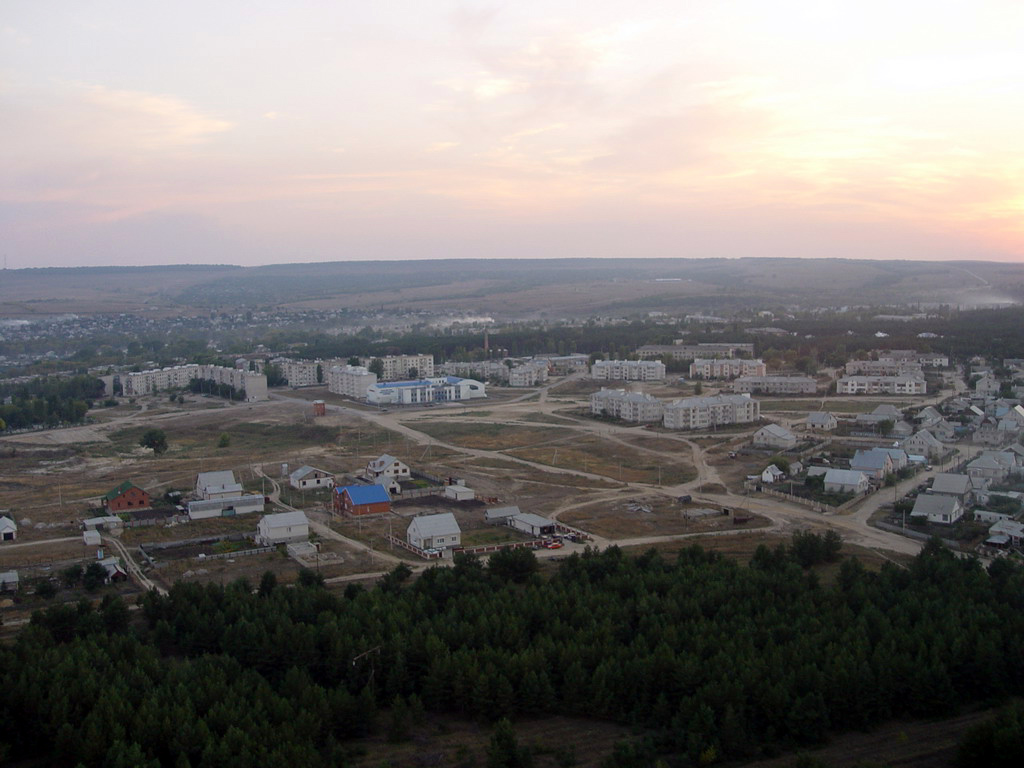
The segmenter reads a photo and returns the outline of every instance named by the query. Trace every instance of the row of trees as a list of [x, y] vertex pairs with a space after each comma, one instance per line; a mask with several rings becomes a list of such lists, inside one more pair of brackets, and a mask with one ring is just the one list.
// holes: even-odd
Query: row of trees
[[[10, 429], [19, 429], [41, 426], [81, 423], [95, 400], [103, 396], [104, 388], [103, 382], [95, 377], [84, 374], [70, 377], [43, 377], [24, 383], [0, 387], [0, 421]], [[11, 403], [2, 403], [10, 397]]]
[[660, 753], [681, 765], [754, 756], [766, 745], [791, 746], [819, 742], [832, 730], [868, 727], [887, 718], [944, 716], [966, 703], [1024, 691], [1024, 572], [1000, 560], [988, 570], [930, 544], [908, 570], [890, 564], [871, 574], [853, 560], [842, 561], [835, 584], [825, 587], [806, 565], [836, 556], [834, 542], [803, 536], [788, 547], [761, 548], [747, 567], [693, 547], [669, 562], [653, 551], [634, 559], [615, 549], [571, 557], [545, 582], [522, 552], [494, 556], [486, 567], [473, 557], [427, 571], [415, 583], [399, 568], [370, 592], [352, 584], [341, 597], [327, 592], [314, 577], [286, 590], [267, 578], [255, 592], [244, 581], [226, 587], [177, 583], [166, 597], [149, 592], [142, 600], [142, 626], [131, 628], [117, 602], [49, 609], [0, 654], [0, 735], [12, 759], [42, 759], [57, 765], [344, 765], [345, 740], [374, 731], [381, 709], [456, 713], [485, 720], [562, 713], [629, 723], [648, 735], [615, 753], [611, 765], [647, 765]]

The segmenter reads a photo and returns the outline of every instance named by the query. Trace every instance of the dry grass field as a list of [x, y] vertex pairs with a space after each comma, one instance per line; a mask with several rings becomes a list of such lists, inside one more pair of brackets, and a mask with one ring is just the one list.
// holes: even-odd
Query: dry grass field
[[[615, 540], [655, 535], [691, 534], [737, 529], [731, 515], [696, 516], [686, 517], [686, 512], [706, 505], [681, 505], [673, 498], [655, 494], [640, 495], [630, 494], [612, 501], [603, 501], [572, 509], [559, 515], [561, 521], [608, 539]], [[767, 526], [771, 523], [764, 517], [742, 510], [730, 509], [752, 519], [741, 527], [749, 529]]]

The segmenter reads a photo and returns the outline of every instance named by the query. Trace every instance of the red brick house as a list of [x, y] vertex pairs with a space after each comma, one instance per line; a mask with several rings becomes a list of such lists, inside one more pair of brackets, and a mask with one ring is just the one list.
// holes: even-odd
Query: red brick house
[[149, 494], [129, 481], [125, 481], [102, 497], [102, 504], [104, 508], [113, 513], [132, 510], [146, 509], [151, 506], [151, 498]]
[[354, 485], [335, 488], [333, 505], [336, 512], [349, 515], [368, 515], [385, 514], [391, 511], [391, 499], [386, 489], [379, 485]]

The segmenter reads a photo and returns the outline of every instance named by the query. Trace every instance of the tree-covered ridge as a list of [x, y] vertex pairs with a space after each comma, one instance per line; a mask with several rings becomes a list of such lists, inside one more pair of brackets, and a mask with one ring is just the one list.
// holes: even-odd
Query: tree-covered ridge
[[245, 583], [226, 587], [177, 584], [165, 598], [151, 592], [142, 599], [144, 626], [129, 628], [122, 606], [110, 599], [100, 608], [58, 608], [39, 615], [13, 646], [0, 651], [0, 741], [10, 745], [10, 757], [45, 756], [59, 764], [114, 765], [142, 764], [217, 765], [338, 764], [346, 739], [373, 730], [378, 707], [451, 712], [490, 719], [564, 712], [643, 726], [652, 735], [643, 748], [618, 752], [617, 764], [645, 764], [655, 750], [682, 764], [753, 755], [765, 744], [796, 745], [820, 741], [830, 729], [863, 728], [892, 717], [943, 715], [965, 703], [1024, 690], [1024, 572], [999, 561], [988, 574], [978, 563], [930, 546], [908, 570], [890, 566], [869, 574], [855, 560], [844, 561], [835, 584], [827, 587], [798, 564], [790, 548], [760, 549], [748, 567], [693, 548], [669, 563], [653, 552], [633, 559], [616, 550], [570, 557], [549, 581], [500, 558], [489, 568], [470, 558], [451, 568], [434, 568], [409, 585], [398, 570], [370, 592], [351, 587], [340, 597], [312, 584], [286, 590], [267, 580], [255, 594]]

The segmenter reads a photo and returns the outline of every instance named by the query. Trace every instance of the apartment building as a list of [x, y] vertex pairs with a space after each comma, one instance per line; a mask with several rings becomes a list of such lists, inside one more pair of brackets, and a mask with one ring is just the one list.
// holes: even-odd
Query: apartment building
[[279, 366], [282, 374], [292, 388], [312, 386], [319, 384], [317, 372], [319, 366], [323, 372], [323, 361], [294, 360], [287, 358], [278, 358], [271, 360], [271, 364]]
[[791, 394], [815, 394], [817, 390], [817, 382], [814, 378], [803, 376], [763, 376], [742, 376], [734, 380], [730, 385], [731, 391], [738, 393]]
[[514, 387], [525, 387], [538, 386], [547, 382], [549, 378], [549, 368], [546, 361], [531, 361], [514, 367], [508, 370], [508, 385]]
[[837, 383], [837, 394], [890, 394], [921, 395], [927, 393], [927, 385], [923, 378], [912, 376], [867, 376], [856, 375], [841, 377]]
[[919, 378], [923, 377], [922, 367], [920, 363], [914, 361], [890, 359], [880, 360], [856, 360], [847, 362], [845, 366], [845, 373], [849, 375], [890, 376], [914, 376]]
[[926, 367], [948, 367], [949, 363], [948, 356], [940, 353], [928, 352], [918, 352], [915, 350], [876, 350], [875, 353], [879, 361], [888, 360], [910, 362], [915, 362]]
[[366, 400], [368, 389], [377, 384], [377, 376], [366, 368], [362, 366], [345, 365], [331, 367], [327, 374], [328, 391], [355, 399]]
[[137, 396], [160, 393], [172, 389], [186, 388], [193, 379], [207, 380], [217, 384], [226, 384], [245, 393], [244, 401], [251, 402], [268, 400], [266, 379], [265, 375], [234, 368], [210, 365], [187, 364], [167, 368], [117, 374], [100, 377], [105, 382], [105, 393], [112, 396], [115, 382], [119, 380], [124, 396]]
[[[430, 378], [435, 375], [433, 355], [398, 355], [378, 358], [383, 362], [383, 370], [380, 380], [385, 381], [391, 381], [404, 380], [416, 377], [421, 378]], [[374, 358], [360, 358], [360, 365], [368, 368]]]
[[595, 362], [591, 367], [591, 377], [596, 380], [654, 381], [664, 380], [666, 373], [666, 367], [661, 361], [651, 360], [639, 360], [635, 361], [623, 360], [604, 360]]
[[661, 421], [663, 414], [662, 403], [652, 396], [643, 393], [629, 392], [623, 389], [609, 389], [603, 388], [598, 392], [592, 393], [590, 401], [592, 414], [615, 417], [627, 421], [639, 423]]
[[742, 376], [765, 376], [767, 372], [765, 363], [759, 359], [719, 358], [698, 358], [691, 363], [688, 375], [692, 378], [715, 379], [731, 379]]
[[676, 400], [664, 406], [664, 427], [671, 429], [700, 429], [723, 425], [754, 422], [761, 417], [759, 403], [747, 395], [733, 394], [701, 397], [693, 397]]
[[744, 355], [753, 356], [755, 346], [751, 343], [727, 342], [710, 342], [694, 344], [684, 344], [680, 341], [672, 345], [645, 345], [638, 348], [637, 353], [641, 359], [649, 359], [660, 358], [666, 355], [674, 360], [694, 360], [700, 358], [732, 358], [738, 355]]

